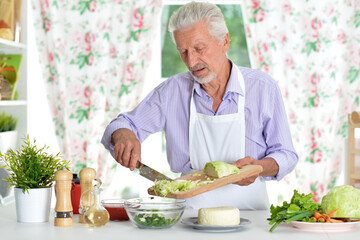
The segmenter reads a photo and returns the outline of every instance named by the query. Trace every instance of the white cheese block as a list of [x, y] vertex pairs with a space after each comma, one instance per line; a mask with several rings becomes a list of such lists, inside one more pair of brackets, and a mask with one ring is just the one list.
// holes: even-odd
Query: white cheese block
[[234, 207], [216, 207], [214, 208], [200, 208], [198, 212], [198, 224], [205, 225], [227, 226], [236, 225], [240, 224], [240, 211], [238, 208]]

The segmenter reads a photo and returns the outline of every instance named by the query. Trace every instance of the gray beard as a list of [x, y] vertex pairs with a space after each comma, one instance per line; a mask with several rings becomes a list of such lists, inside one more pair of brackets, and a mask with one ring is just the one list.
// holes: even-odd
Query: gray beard
[[211, 72], [212, 73], [208, 73], [210, 74], [206, 76], [207, 77], [201, 78], [197, 77], [192, 74], [192, 75], [195, 80], [196, 81], [200, 84], [205, 84], [210, 82], [215, 79], [216, 79], [217, 75], [215, 73]]

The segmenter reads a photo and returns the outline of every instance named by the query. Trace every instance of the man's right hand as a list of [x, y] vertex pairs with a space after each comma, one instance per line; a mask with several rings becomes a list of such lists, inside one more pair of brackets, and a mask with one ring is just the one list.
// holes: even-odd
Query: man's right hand
[[123, 166], [128, 168], [132, 171], [135, 169], [137, 162], [141, 162], [141, 145], [135, 134], [131, 130], [124, 128], [122, 128], [115, 131], [112, 135], [111, 141], [114, 146], [114, 150], [115, 160]]

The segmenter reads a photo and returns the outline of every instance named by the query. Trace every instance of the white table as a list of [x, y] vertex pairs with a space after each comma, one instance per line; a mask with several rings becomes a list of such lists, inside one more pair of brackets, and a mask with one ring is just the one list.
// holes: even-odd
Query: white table
[[[188, 240], [195, 239], [218, 240], [222, 239], [229, 240], [261, 240], [283, 240], [312, 239], [316, 240], [327, 239], [337, 239], [342, 240], [351, 239], [359, 239], [360, 235], [360, 224], [355, 226], [351, 231], [336, 233], [317, 233], [307, 232], [294, 228], [288, 224], [281, 224], [271, 233], [268, 231], [270, 227], [266, 219], [269, 215], [269, 211], [241, 211], [241, 217], [249, 219], [252, 223], [243, 227], [239, 230], [231, 232], [213, 232], [197, 230], [187, 226], [179, 222], [171, 228], [158, 230], [142, 229], [137, 228], [129, 221], [110, 221], [103, 227], [94, 228], [78, 223], [78, 215], [74, 215], [74, 223], [72, 227], [54, 227], [54, 214], [50, 214], [50, 221], [46, 223], [18, 223], [16, 217], [15, 203], [7, 206], [0, 206], [0, 239], [5, 240], [20, 239], [18, 240], [63, 239], [61, 240], [69, 239], [88, 240], [92, 239], [103, 240], [107, 239], [118, 240], [145, 240], [149, 239], [154, 240]], [[193, 217], [197, 217], [197, 211], [191, 210], [186, 210], [182, 218]]]

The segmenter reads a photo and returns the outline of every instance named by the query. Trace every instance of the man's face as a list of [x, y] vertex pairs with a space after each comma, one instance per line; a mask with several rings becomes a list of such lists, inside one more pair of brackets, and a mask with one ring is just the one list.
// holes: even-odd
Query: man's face
[[182, 60], [195, 78], [195, 80], [202, 84], [209, 82], [218, 77], [224, 70], [223, 65], [227, 60], [226, 53], [229, 47], [229, 41], [228, 34], [220, 44], [217, 39], [209, 34], [207, 24], [204, 22], [200, 22], [192, 26], [181, 30], [174, 31], [174, 39]]

